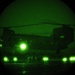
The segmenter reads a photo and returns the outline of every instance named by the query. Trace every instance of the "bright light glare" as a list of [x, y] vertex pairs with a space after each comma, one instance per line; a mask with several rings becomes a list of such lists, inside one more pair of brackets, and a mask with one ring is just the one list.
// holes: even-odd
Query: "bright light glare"
[[64, 62], [68, 61], [67, 60], [67, 58], [65, 57], [61, 60]]
[[26, 44], [20, 44], [20, 48], [21, 50], [25, 50], [27, 46]]
[[15, 58], [14, 56], [13, 61], [17, 61], [18, 60], [16, 56]]
[[47, 57], [43, 57], [43, 61], [48, 61], [50, 59]]
[[71, 62], [75, 62], [75, 56], [71, 56], [69, 59]]
[[4, 57], [3, 59], [6, 63], [7, 62], [9, 61], [8, 57]]

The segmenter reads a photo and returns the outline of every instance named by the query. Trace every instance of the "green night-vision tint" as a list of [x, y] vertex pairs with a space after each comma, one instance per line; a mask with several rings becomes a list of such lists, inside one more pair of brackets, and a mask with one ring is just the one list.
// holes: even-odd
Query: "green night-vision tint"
[[64, 38], [66, 37], [62, 35], [61, 37], [60, 35], [60, 38]]
[[42, 60], [45, 61], [49, 61], [49, 57], [43, 57]]
[[63, 58], [62, 59], [63, 62], [67, 62], [68, 59], [65, 57]]
[[0, 47], [2, 47], [2, 44], [0, 44]]
[[[49, 61], [49, 57], [45, 56], [41, 59], [45, 62]], [[71, 56], [69, 59], [70, 62], [75, 62], [75, 56]], [[5, 56], [4, 58], [3, 56], [3, 61], [6, 62], [10, 61], [9, 60], [9, 58]], [[68, 58], [67, 57], [63, 57], [62, 60], [65, 64], [68, 60]], [[18, 61], [18, 58], [17, 57], [13, 57], [13, 61], [16, 62]]]
[[75, 62], [75, 56], [71, 56], [69, 59], [70, 62]]
[[13, 59], [14, 62], [18, 61], [18, 59], [19, 58], [15, 57]]
[[8, 57], [4, 57], [3, 60], [4, 62], [8, 62], [9, 61]]
[[27, 44], [23, 43], [21, 43], [20, 46], [21, 51], [22, 51], [26, 50], [27, 46]]

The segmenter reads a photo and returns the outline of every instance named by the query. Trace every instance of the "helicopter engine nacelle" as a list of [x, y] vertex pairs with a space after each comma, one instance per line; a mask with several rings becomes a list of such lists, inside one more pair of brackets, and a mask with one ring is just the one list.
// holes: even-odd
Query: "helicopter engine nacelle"
[[54, 42], [56, 45], [57, 49], [63, 49], [67, 48], [67, 47], [70, 43], [74, 41], [74, 29], [70, 27], [66, 26], [62, 26], [64, 27], [56, 28], [53, 30], [53, 36]]

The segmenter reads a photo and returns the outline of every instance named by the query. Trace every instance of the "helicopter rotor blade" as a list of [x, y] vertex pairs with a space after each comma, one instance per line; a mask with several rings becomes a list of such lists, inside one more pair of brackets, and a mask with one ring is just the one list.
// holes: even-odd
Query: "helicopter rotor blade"
[[71, 26], [75, 26], [75, 25], [65, 24], [61, 24], [53, 22], [51, 22], [45, 21], [40, 23], [34, 24], [23, 25], [17, 26], [12, 26], [0, 27], [0, 29], [5, 28], [16, 28], [23, 27], [34, 26], [44, 24], [46, 24], [51, 25], [49, 24], [54, 25], [62, 25]]

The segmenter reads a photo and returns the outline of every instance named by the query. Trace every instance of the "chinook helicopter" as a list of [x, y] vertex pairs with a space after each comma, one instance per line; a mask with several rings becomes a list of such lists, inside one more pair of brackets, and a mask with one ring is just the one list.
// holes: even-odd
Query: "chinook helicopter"
[[[57, 55], [58, 54], [62, 51], [60, 50], [62, 50], [67, 48], [69, 44], [73, 42], [74, 40], [74, 29], [70, 26], [75, 26], [75, 25], [63, 24], [56, 23], [46, 22], [40, 22], [42, 23], [34, 24], [27, 25], [15, 26], [5, 27], [0, 27], [1, 28], [3, 29], [3, 32], [1, 38], [3, 40], [2, 45], [3, 45], [2, 48], [7, 50], [8, 47], [15, 48], [13, 47], [17, 48], [15, 47], [17, 43], [22, 42], [24, 41], [28, 47], [28, 48], [25, 49], [32, 49], [37, 50], [35, 49], [40, 50], [55, 50]], [[40, 25], [41, 24], [56, 25], [61, 25], [62, 27], [57, 28], [53, 29], [53, 32], [51, 36], [42, 36], [34, 35], [20, 34], [15, 34], [15, 31], [11, 30], [11, 28], [23, 27], [36, 25]]]

